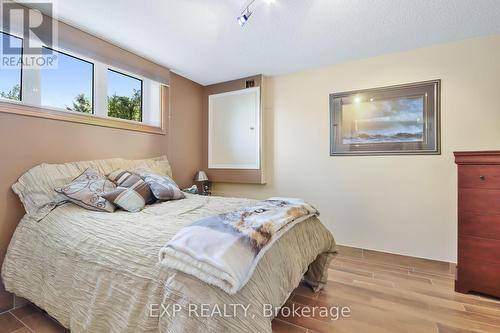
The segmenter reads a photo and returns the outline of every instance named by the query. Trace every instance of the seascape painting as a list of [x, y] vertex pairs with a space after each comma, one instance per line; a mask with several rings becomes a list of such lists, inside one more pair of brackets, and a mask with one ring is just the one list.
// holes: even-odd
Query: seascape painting
[[403, 98], [377, 101], [357, 102], [342, 105], [342, 144], [364, 144], [390, 142], [416, 142], [423, 141], [424, 135], [424, 101], [423, 97], [415, 97], [411, 98]]
[[440, 98], [441, 80], [428, 81], [392, 86], [330, 94], [330, 156], [366, 155], [395, 155], [440, 154]]

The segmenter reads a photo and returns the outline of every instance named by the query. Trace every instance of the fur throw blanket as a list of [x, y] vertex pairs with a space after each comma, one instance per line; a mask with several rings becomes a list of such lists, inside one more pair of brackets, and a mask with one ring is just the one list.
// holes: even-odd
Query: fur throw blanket
[[230, 294], [234, 294], [246, 284], [252, 275], [260, 259], [264, 255], [274, 242], [295, 225], [319, 213], [315, 208], [299, 199], [285, 198], [272, 198], [259, 202], [253, 206], [227, 213], [202, 219], [182, 229], [160, 250], [159, 257], [161, 265], [178, 270], [196, 277], [207, 283], [217, 286]]

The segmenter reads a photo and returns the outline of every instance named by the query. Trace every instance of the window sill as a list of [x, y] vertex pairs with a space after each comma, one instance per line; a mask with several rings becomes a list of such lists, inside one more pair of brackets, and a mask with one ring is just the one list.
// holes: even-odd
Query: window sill
[[121, 129], [149, 133], [154, 134], [165, 135], [166, 133], [164, 120], [162, 111], [161, 127], [154, 126], [126, 120], [100, 116], [70, 111], [66, 111], [23, 104], [14, 101], [12, 102], [1, 100], [0, 103], [0, 113], [6, 113], [34, 117], [56, 120], [71, 122], [104, 127]]

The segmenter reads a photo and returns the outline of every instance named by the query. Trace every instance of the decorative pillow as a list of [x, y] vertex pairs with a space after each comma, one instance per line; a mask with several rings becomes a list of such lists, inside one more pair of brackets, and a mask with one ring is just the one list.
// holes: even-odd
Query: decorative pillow
[[179, 188], [175, 182], [168, 176], [161, 176], [154, 173], [150, 170], [146, 168], [139, 168], [132, 171], [139, 175], [148, 184], [156, 199], [164, 201], [169, 200], [176, 200], [185, 198], [184, 194]]
[[165, 155], [161, 157], [138, 160], [129, 160], [118, 158], [103, 160], [73, 162], [61, 164], [41, 164], [34, 167], [23, 174], [12, 187], [13, 191], [18, 195], [25, 209], [27, 215], [31, 218], [37, 221], [41, 220], [53, 209], [61, 203], [69, 199], [63, 194], [54, 191], [54, 188], [61, 188], [72, 181], [76, 177], [89, 168], [99, 171], [101, 174], [106, 175], [117, 169], [123, 169], [130, 170], [141, 167], [145, 167], [153, 170], [155, 174], [171, 176], [171, 168]]
[[102, 196], [117, 205], [123, 209], [132, 212], [137, 212], [143, 209], [146, 204], [150, 204], [156, 200], [148, 184], [137, 175], [125, 170], [120, 169], [111, 173], [108, 178], [119, 186], [113, 191]]
[[60, 188], [54, 188], [55, 191], [64, 195], [72, 202], [86, 209], [97, 211], [114, 212], [116, 208], [114, 204], [102, 197], [103, 194], [114, 190], [116, 186], [104, 176], [100, 175], [96, 170], [89, 168], [83, 172], [80, 176], [76, 177], [72, 182]]

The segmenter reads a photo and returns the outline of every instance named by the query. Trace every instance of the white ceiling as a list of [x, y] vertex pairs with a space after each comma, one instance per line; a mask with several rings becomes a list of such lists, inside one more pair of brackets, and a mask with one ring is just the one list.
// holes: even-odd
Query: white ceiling
[[60, 19], [167, 67], [180, 74], [202, 84], [209, 84], [256, 74], [275, 75], [403, 50], [473, 37], [500, 33], [500, 0], [275, 0], [273, 4], [268, 4], [266, 0], [256, 0], [253, 14], [246, 26], [241, 28], [235, 20], [248, 0], [55, 0], [57, 15]]

